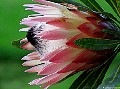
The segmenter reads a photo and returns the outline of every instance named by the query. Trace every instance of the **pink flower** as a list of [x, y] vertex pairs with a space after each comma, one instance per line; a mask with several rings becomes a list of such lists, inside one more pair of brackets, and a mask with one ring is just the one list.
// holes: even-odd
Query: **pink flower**
[[27, 35], [25, 39], [21, 40], [22, 46], [20, 46], [24, 49], [31, 50], [36, 50], [21, 59], [27, 61], [23, 63], [23, 66], [31, 66], [33, 67], [25, 71], [28, 72], [37, 72], [39, 76], [40, 75], [45, 75], [44, 77], [36, 79], [29, 83], [31, 85], [40, 85], [44, 87], [44, 88], [48, 88], [51, 85], [61, 80], [67, 76], [71, 74], [73, 74], [79, 71], [89, 69], [94, 67], [101, 63], [103, 63], [107, 58], [106, 54], [110, 53], [106, 50], [102, 51], [95, 51], [82, 48], [79, 47], [74, 44], [74, 41], [81, 38], [110, 38], [110, 34], [109, 36], [101, 31], [106, 28], [111, 29], [113, 28], [112, 24], [103, 17], [101, 15], [93, 13], [94, 12], [88, 12], [78, 11], [76, 6], [72, 5], [69, 5], [72, 7], [67, 7], [59, 4], [44, 0], [33, 0], [44, 4], [46, 5], [32, 4], [26, 4], [23, 6], [27, 6], [26, 10], [32, 10], [38, 13], [36, 14], [31, 15], [27, 18], [24, 18], [21, 22], [21, 24], [25, 24], [29, 27], [27, 28], [20, 29], [20, 31], [26, 31]]

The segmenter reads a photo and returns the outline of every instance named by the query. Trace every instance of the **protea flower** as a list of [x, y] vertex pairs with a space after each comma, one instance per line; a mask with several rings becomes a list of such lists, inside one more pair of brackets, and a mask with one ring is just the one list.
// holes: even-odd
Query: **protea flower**
[[38, 14], [31, 15], [27, 18], [24, 18], [21, 22], [21, 24], [24, 24], [28, 26], [28, 28], [24, 28], [19, 31], [27, 31], [27, 35], [25, 39], [21, 40], [22, 47], [23, 49], [32, 50], [36, 50], [21, 59], [27, 61], [23, 63], [23, 66], [31, 66], [33, 67], [25, 71], [28, 72], [37, 72], [39, 76], [40, 75], [44, 75], [44, 77], [36, 79], [29, 83], [31, 85], [40, 85], [44, 87], [44, 88], [48, 88], [51, 85], [61, 80], [67, 76], [75, 73], [79, 71], [89, 69], [94, 67], [102, 63], [107, 59], [108, 55], [105, 55], [111, 53], [112, 50], [106, 50], [98, 51], [86, 49], [74, 44], [75, 40], [85, 38], [92, 38], [113, 39], [113, 37], [112, 36], [107, 34], [102, 31], [104, 29], [114, 29], [115, 27], [103, 16], [99, 14], [92, 12], [85, 12], [77, 10], [77, 7], [73, 5], [65, 6], [65, 3], [60, 4], [44, 0], [33, 0], [39, 2], [46, 5], [32, 4], [26, 4], [23, 6], [27, 6], [26, 10], [32, 10], [38, 13]]

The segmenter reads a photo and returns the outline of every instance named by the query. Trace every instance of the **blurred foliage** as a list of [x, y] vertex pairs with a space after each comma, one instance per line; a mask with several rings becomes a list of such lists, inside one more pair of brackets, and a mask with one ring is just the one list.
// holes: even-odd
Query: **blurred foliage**
[[[19, 23], [22, 18], [27, 17], [28, 13], [29, 14], [34, 12], [29, 11], [25, 11], [23, 5], [24, 4], [29, 3], [33, 3], [32, 0], [1, 0], [0, 7], [0, 89], [39, 89], [39, 86], [31, 86], [27, 84], [29, 82], [34, 79], [40, 77], [35, 75], [37, 74], [32, 74], [24, 73], [24, 71], [26, 68], [21, 65], [23, 61], [20, 60], [23, 56], [29, 53], [31, 51], [27, 51], [13, 47], [11, 44], [12, 41], [18, 39], [24, 38], [25, 37], [25, 33], [19, 33], [19, 31], [17, 31], [21, 28], [26, 26], [24, 26], [19, 24]], [[52, 86], [48, 89], [68, 89], [68, 88], [72, 83], [79, 75], [80, 74], [77, 74], [73, 76], [66, 80], [61, 83]], [[119, 61], [120, 53], [113, 62], [111, 66], [106, 75], [105, 79], [111, 74], [113, 69], [114, 69], [114, 65], [117, 63], [118, 59]], [[116, 15], [113, 11], [112, 8], [110, 8], [108, 4], [107, 4], [102, 0], [96, 0], [107, 10], [111, 12], [109, 13], [113, 13], [116, 17]]]
[[[39, 86], [32, 86], [28, 85], [29, 82], [36, 78], [41, 77], [34, 74], [29, 74], [24, 72], [24, 71], [26, 68], [22, 66], [22, 62], [24, 61], [19, 60], [24, 56], [31, 52], [29, 51], [28, 51], [14, 47], [11, 43], [13, 40], [20, 39], [25, 37], [25, 33], [19, 32], [19, 29], [26, 26], [24, 26], [19, 24], [20, 20], [33, 12], [29, 11], [25, 11], [23, 5], [23, 4], [30, 3], [35, 3], [31, 1], [33, 0], [2, 0], [0, 4], [0, 89], [39, 89]], [[51, 87], [50, 89], [54, 89], [58, 88], [60, 89], [64, 89], [68, 88], [73, 81], [74, 80], [76, 79], [78, 75], [74, 75], [69, 79], [59, 84], [57, 84]], [[65, 84], [67, 85], [64, 85]]]

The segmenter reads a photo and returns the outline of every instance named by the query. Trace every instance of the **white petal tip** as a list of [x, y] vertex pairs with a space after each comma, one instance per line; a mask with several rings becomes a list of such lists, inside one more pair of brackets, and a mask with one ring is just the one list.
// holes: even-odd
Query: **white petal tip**
[[25, 10], [29, 10], [27, 7]]
[[25, 56], [20, 60], [29, 60], [29, 57]]
[[25, 65], [23, 62], [22, 66], [26, 66], [28, 65]]
[[27, 84], [32, 85], [36, 85], [31, 82]]
[[18, 31], [22, 32], [20, 31], [29, 32], [27, 31], [31, 28], [23, 28]]
[[25, 4], [23, 6], [25, 7], [29, 5]]
[[28, 72], [28, 70], [23, 71], [26, 72]]
[[39, 85], [36, 83], [38, 83], [37, 79], [35, 80], [34, 80], [27, 84], [32, 85]]
[[28, 69], [23, 72], [26, 72], [31, 73], [33, 71], [30, 69]]
[[24, 66], [31, 66], [29, 65], [25, 62], [21, 65]]

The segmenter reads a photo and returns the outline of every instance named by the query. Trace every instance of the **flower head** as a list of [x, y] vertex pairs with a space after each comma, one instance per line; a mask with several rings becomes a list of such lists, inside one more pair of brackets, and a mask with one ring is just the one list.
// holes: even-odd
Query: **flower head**
[[33, 67], [25, 71], [28, 72], [37, 72], [39, 76], [40, 75], [45, 75], [44, 77], [36, 79], [31, 82], [30, 81], [30, 85], [41, 85], [41, 83], [43, 87], [47, 88], [51, 85], [61, 80], [67, 76], [75, 73], [79, 71], [89, 69], [94, 67], [101, 63], [103, 63], [107, 58], [106, 54], [108, 54], [112, 51], [105, 50], [101, 51], [96, 51], [83, 48], [76, 45], [74, 43], [75, 40], [83, 38], [105, 38], [114, 39], [109, 35], [106, 34], [101, 30], [106, 29], [112, 29], [115, 27], [104, 17], [99, 14], [91, 12], [85, 12], [77, 10], [77, 7], [73, 5], [69, 4], [68, 6], [65, 6], [65, 3], [59, 4], [44, 0], [33, 0], [39, 2], [46, 5], [32, 4], [26, 4], [23, 6], [27, 6], [26, 10], [32, 10], [38, 13], [36, 14], [31, 15], [27, 18], [24, 18], [21, 22], [21, 24], [25, 24], [29, 27], [27, 28], [20, 29], [20, 31], [27, 31], [27, 35], [26, 38], [21, 40], [21, 43], [23, 43], [22, 48], [25, 49], [32, 50], [36, 50], [21, 59], [27, 61], [23, 63], [23, 66], [31, 66]]

